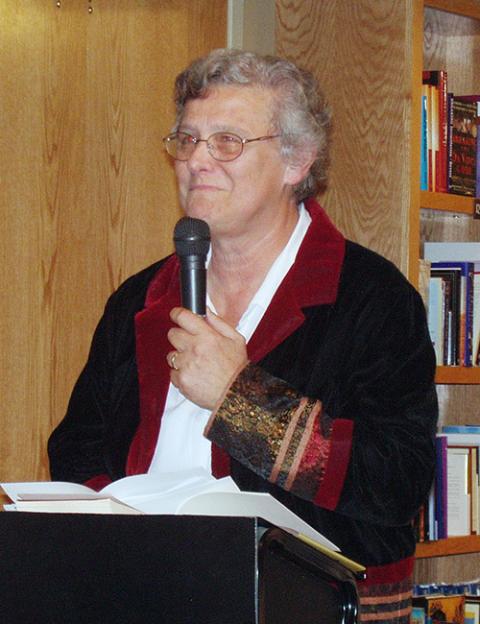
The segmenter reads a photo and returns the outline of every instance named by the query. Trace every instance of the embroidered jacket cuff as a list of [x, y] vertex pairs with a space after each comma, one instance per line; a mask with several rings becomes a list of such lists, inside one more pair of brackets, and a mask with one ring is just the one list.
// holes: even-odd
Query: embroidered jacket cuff
[[332, 421], [322, 412], [322, 406], [320, 401], [303, 397], [285, 382], [272, 376], [261, 368], [252, 363], [242, 370], [229, 389], [223, 402], [210, 419], [205, 433], [208, 438], [245, 466], [269, 481], [307, 500], [314, 500], [318, 495], [318, 491], [326, 470], [331, 448]]

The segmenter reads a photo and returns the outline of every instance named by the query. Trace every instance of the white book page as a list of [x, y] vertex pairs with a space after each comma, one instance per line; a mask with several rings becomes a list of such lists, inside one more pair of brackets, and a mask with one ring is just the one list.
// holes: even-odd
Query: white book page
[[129, 476], [113, 482], [102, 489], [101, 494], [116, 498], [123, 501], [150, 496], [160, 496], [184, 489], [194, 487], [201, 491], [203, 487], [207, 487], [211, 482], [217, 480], [203, 468], [197, 468], [188, 470], [165, 473], [149, 473]]
[[187, 500], [178, 508], [177, 513], [187, 515], [233, 516], [248, 517], [261, 517], [276, 526], [292, 530], [305, 536], [335, 551], [339, 551], [339, 548], [273, 497], [267, 493], [247, 492], [230, 493], [212, 492], [195, 496]]
[[83, 485], [65, 482], [39, 482], [9, 483], [1, 484], [5, 492], [15, 503], [20, 500], [29, 501], [78, 501], [106, 499], [120, 501], [145, 513], [175, 513], [178, 506], [184, 499], [204, 491], [240, 491], [230, 476], [217, 480], [212, 475], [202, 468], [198, 468], [185, 471], [166, 473], [152, 473], [129, 476], [114, 482], [97, 492]]
[[230, 477], [219, 479], [211, 478], [208, 482], [204, 482], [200, 485], [194, 482], [187, 484], [180, 488], [161, 493], [141, 496], [123, 497], [122, 500], [126, 503], [147, 514], [169, 514], [173, 515], [177, 514], [179, 509], [185, 501], [203, 494], [207, 495], [211, 492], [231, 493], [232, 492], [239, 493], [239, 488]]

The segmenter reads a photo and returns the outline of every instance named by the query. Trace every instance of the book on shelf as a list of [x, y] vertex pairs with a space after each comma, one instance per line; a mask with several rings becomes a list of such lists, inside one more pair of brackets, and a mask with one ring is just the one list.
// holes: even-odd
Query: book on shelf
[[421, 154], [421, 173], [420, 177], [424, 182], [425, 190], [434, 191], [434, 181], [435, 161], [434, 154], [435, 150], [434, 145], [438, 137], [433, 128], [432, 118], [434, 114], [433, 101], [434, 88], [425, 81], [422, 82], [422, 111], [423, 109], [423, 102], [425, 103], [424, 110], [425, 120], [421, 127], [423, 133], [421, 139], [421, 150], [425, 150]]
[[477, 366], [480, 366], [480, 262], [475, 262], [473, 272], [473, 300], [472, 323], [472, 363]]
[[432, 539], [444, 539], [448, 537], [447, 493], [447, 438], [444, 436], [436, 436], [435, 444], [436, 446], [436, 464], [435, 477], [433, 487], [434, 507], [434, 523], [432, 529], [433, 532]]
[[455, 261], [451, 262], [431, 262], [431, 270], [435, 275], [435, 271], [454, 270], [457, 274], [455, 278], [457, 284], [458, 292], [455, 293], [456, 299], [452, 313], [454, 316], [455, 336], [451, 336], [456, 342], [455, 350], [457, 354], [456, 363], [465, 366], [472, 366], [472, 347], [473, 315], [474, 295], [473, 288], [474, 264], [468, 262]]
[[465, 607], [464, 624], [480, 624], [480, 595], [465, 595]]
[[[446, 437], [448, 450], [452, 453], [457, 453], [456, 463], [457, 473], [457, 477], [462, 479], [461, 489], [467, 492], [469, 499], [469, 503], [470, 533], [480, 535], [480, 434], [477, 426], [459, 425], [447, 425], [442, 427], [441, 432], [438, 437], [442, 436]], [[447, 485], [447, 501], [449, 498], [448, 483]], [[448, 530], [448, 535], [457, 534]], [[455, 481], [452, 487], [460, 485]], [[470, 534], [467, 532], [461, 534]]]
[[40, 512], [47, 513], [91, 513], [189, 515], [259, 517], [274, 525], [284, 529], [356, 572], [363, 571], [364, 567], [342, 555], [338, 547], [306, 522], [268, 493], [241, 491], [230, 477], [217, 480], [202, 469], [181, 472], [157, 474], [153, 473], [129, 476], [114, 482], [97, 492], [84, 485], [64, 482], [41, 482], [1, 483], [0, 486], [13, 503], [4, 506], [6, 511]]
[[426, 526], [417, 541], [436, 540], [457, 536], [480, 535], [480, 487], [479, 474], [480, 452], [480, 434], [477, 426], [453, 425], [443, 427], [436, 437], [435, 443], [436, 463], [435, 477], [427, 506], [431, 512], [424, 512]]
[[[460, 343], [460, 356], [459, 363], [465, 366], [480, 366], [480, 242], [424, 242], [424, 249], [425, 261], [429, 261], [433, 267], [442, 265], [446, 267], [456, 265], [462, 273], [461, 286], [461, 307], [463, 314], [461, 313], [459, 329], [463, 337]], [[439, 341], [443, 339], [440, 326], [442, 312], [439, 301], [449, 297], [449, 292], [439, 292], [440, 286], [430, 282], [429, 289], [429, 305], [433, 306], [429, 313], [429, 325], [437, 357], [437, 362], [441, 364]], [[444, 301], [443, 306], [448, 303]]]
[[420, 190], [429, 191], [429, 168], [428, 164], [429, 154], [428, 121], [428, 115], [427, 111], [428, 103], [428, 98], [427, 91], [428, 87], [424, 85], [422, 91], [421, 122], [421, 155], [420, 178]]
[[480, 124], [480, 94], [456, 94], [448, 91], [448, 76], [446, 70], [422, 70], [421, 141], [421, 166], [420, 170], [421, 190], [436, 192], [448, 192], [476, 197], [480, 197], [480, 141], [478, 137], [478, 128]]
[[460, 424], [454, 424], [452, 425], [446, 425], [442, 426], [441, 431], [443, 433], [452, 434], [450, 433], [463, 434], [480, 434], [480, 425]]
[[450, 106], [449, 129], [448, 192], [476, 197], [477, 144], [477, 102], [467, 101], [462, 97], [455, 95], [451, 98]]
[[471, 522], [472, 502], [471, 496], [469, 492], [469, 449], [462, 447], [455, 447], [447, 446], [447, 515], [448, 537], [470, 535], [472, 528]]
[[480, 127], [480, 94], [476, 94], [474, 95], [463, 95], [457, 96], [460, 101], [474, 104], [476, 108], [475, 115], [475, 125], [472, 131], [475, 133], [476, 145], [476, 157], [475, 166], [476, 174], [475, 193], [475, 197], [480, 197], [480, 139], [478, 135]]
[[[428, 190], [439, 192], [447, 192], [447, 150], [448, 128], [447, 99], [447, 72], [443, 70], [423, 70], [422, 75], [422, 95], [426, 101], [425, 114], [426, 118], [427, 148], [427, 171]], [[428, 152], [428, 139], [431, 135], [430, 152]]]
[[413, 596], [412, 601], [412, 608], [420, 608], [424, 610], [426, 619], [426, 623], [432, 624], [436, 622], [442, 622], [450, 624], [464, 624], [465, 599], [465, 595], [457, 595], [431, 594], [433, 595]]
[[410, 624], [426, 624], [426, 618], [425, 609], [421, 607], [417, 606], [412, 606], [411, 614], [410, 619]]
[[431, 276], [429, 281], [428, 316], [428, 324], [430, 336], [435, 353], [436, 361], [437, 365], [443, 365], [444, 361], [444, 338], [445, 324], [444, 320], [445, 316], [445, 283], [442, 277], [438, 276]]
[[[446, 425], [441, 428], [439, 435], [445, 435], [447, 438], [448, 444], [452, 446], [472, 446], [470, 445], [480, 446], [480, 434], [475, 431], [476, 425], [473, 426], [463, 425], [464, 431], [449, 431], [449, 427], [457, 427], [454, 425]], [[467, 426], [469, 430], [465, 430]], [[459, 425], [458, 427], [463, 427]]]
[[432, 262], [437, 261], [451, 261], [474, 262], [480, 262], [480, 242], [464, 241], [459, 242], [443, 241], [439, 242], [435, 241], [426, 241], [424, 244], [424, 258]]
[[476, 578], [471, 580], [467, 580], [448, 583], [441, 581], [425, 583], [415, 583], [413, 586], [413, 596], [440, 595], [463, 595], [467, 598], [473, 597], [480, 598], [480, 578]]
[[[462, 305], [461, 294], [461, 270], [457, 267], [446, 268], [438, 263], [431, 263], [431, 271], [432, 289], [435, 293], [435, 280], [440, 279], [442, 299], [439, 303], [440, 307], [435, 316], [441, 325], [430, 327], [432, 340], [436, 345], [441, 334], [443, 340], [436, 349], [437, 357], [437, 363], [449, 366], [460, 364], [461, 340], [461, 309]], [[436, 302], [429, 300], [429, 306]], [[434, 319], [432, 313], [429, 319]]]

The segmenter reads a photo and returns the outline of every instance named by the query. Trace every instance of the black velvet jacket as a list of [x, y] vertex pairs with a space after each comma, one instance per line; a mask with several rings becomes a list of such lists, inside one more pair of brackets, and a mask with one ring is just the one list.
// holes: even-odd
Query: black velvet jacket
[[[314, 201], [306, 204], [313, 220], [295, 262], [248, 345], [251, 364], [242, 372], [208, 426], [208, 436], [213, 442], [212, 467], [216, 477], [229, 472], [243, 490], [269, 491], [339, 546], [343, 552], [368, 566], [392, 565], [411, 556], [415, 548], [411, 520], [428, 493], [434, 469], [434, 436], [438, 409], [434, 384], [435, 362], [420, 296], [390, 262], [341, 236]], [[167, 312], [179, 303], [178, 262], [171, 256], [130, 278], [110, 297], [94, 336], [88, 361], [75, 386], [66, 416], [50, 437], [49, 450], [52, 478], [101, 485], [124, 476], [147, 471], [155, 446], [170, 377], [164, 355], [171, 349], [165, 336], [170, 324]], [[272, 440], [286, 448], [299, 430], [298, 441], [291, 464], [285, 470], [272, 446]], [[252, 406], [263, 428], [260, 434], [242, 413], [253, 413]], [[239, 424], [246, 429], [238, 436]], [[244, 408], [239, 420], [239, 405]]]

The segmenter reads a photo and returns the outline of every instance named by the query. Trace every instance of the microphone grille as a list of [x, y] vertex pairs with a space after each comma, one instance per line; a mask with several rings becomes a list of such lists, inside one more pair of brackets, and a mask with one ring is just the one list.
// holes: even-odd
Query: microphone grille
[[204, 220], [188, 217], [183, 217], [177, 223], [174, 230], [174, 242], [177, 255], [182, 256], [197, 255], [206, 256], [208, 252], [210, 244], [210, 230], [208, 225]]

